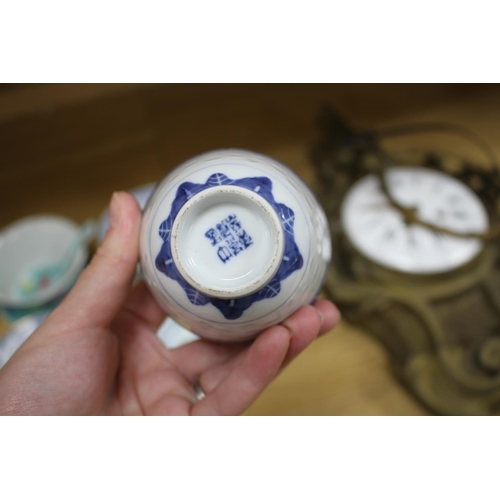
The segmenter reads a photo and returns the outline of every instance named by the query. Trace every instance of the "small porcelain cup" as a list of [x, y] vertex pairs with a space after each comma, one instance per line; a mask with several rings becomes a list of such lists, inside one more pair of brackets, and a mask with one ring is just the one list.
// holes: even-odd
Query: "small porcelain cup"
[[201, 155], [183, 163], [160, 182], [145, 208], [142, 222], [140, 245], [144, 278], [160, 304], [177, 321], [202, 337], [220, 341], [244, 341], [255, 337], [261, 330], [280, 322], [301, 306], [312, 302], [320, 291], [329, 265], [331, 250], [327, 219], [321, 207], [310, 190], [294, 172], [267, 156], [243, 150], [219, 150]]
[[65, 256], [65, 253], [78, 236], [79, 226], [72, 221], [63, 217], [48, 215], [40, 215], [21, 219], [13, 223], [0, 232], [0, 307], [8, 320], [13, 320], [34, 312], [52, 309], [68, 291], [76, 280], [88, 260], [88, 250], [83, 244], [77, 250], [69, 267], [61, 278], [46, 288], [28, 297], [24, 296], [20, 290], [20, 283], [24, 276], [39, 267], [56, 263]]

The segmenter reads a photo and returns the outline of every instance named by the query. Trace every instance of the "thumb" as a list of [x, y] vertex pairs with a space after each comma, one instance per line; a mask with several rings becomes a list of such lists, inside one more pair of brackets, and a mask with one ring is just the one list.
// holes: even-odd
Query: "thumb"
[[90, 264], [83, 272], [66, 298], [52, 315], [65, 322], [69, 321], [72, 328], [90, 328], [108, 325], [120, 309], [126, 298], [131, 286], [139, 256], [139, 236], [141, 213], [140, 209], [134, 197], [126, 192], [113, 193], [110, 204], [109, 213], [110, 227], [103, 242], [99, 247]]

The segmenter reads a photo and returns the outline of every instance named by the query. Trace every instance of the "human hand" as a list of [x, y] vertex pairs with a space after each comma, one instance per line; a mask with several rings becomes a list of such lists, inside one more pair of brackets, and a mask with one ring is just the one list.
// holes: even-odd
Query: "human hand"
[[[332, 329], [339, 321], [339, 312], [331, 302], [323, 300], [301, 308], [281, 324], [264, 330], [252, 343], [227, 345], [200, 340], [173, 350], [167, 349], [155, 334], [166, 316], [143, 282], [131, 288], [139, 253], [139, 230], [141, 214], [135, 199], [128, 193], [121, 192], [114, 195], [110, 207], [110, 228], [103, 243], [66, 298], [44, 323], [21, 347], [0, 372], [0, 414], [53, 414], [68, 415], [98, 414], [147, 415], [233, 415], [242, 413], [261, 393], [285, 365], [293, 359], [320, 335]], [[193, 384], [199, 384], [207, 396], [199, 401]]]

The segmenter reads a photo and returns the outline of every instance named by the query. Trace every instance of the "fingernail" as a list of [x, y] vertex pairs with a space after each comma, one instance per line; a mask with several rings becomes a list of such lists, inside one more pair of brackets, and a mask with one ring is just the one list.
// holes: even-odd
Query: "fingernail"
[[119, 195], [116, 191], [111, 198], [109, 212], [109, 224], [111, 228], [115, 227], [118, 225], [120, 217], [121, 209]]
[[322, 312], [318, 309], [316, 309], [320, 318], [321, 324], [322, 327], [324, 323], [324, 316]]
[[290, 338], [294, 337], [293, 336], [293, 332], [292, 328], [288, 325], [286, 321], [283, 321], [281, 324], [281, 326], [285, 327], [288, 331]]

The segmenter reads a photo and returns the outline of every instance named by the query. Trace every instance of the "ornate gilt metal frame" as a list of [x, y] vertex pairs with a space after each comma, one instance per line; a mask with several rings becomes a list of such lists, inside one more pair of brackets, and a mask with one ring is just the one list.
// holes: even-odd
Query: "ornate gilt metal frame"
[[[345, 318], [364, 327], [382, 341], [389, 351], [397, 377], [427, 406], [436, 413], [459, 415], [500, 414], [500, 248], [496, 231], [499, 220], [500, 171], [492, 150], [473, 134], [459, 127], [437, 124], [402, 127], [379, 132], [353, 131], [329, 108], [321, 116], [322, 137], [312, 149], [312, 157], [319, 179], [318, 195], [327, 213], [331, 225], [333, 250], [332, 263], [325, 286], [327, 292], [339, 306]], [[451, 173], [471, 187], [487, 207], [494, 232], [484, 236], [485, 248], [473, 262], [452, 272], [431, 276], [411, 276], [385, 269], [366, 259], [352, 247], [343, 232], [339, 221], [342, 200], [352, 184], [369, 172], [383, 176], [384, 169], [392, 165], [421, 165]], [[488, 160], [488, 166], [477, 164], [453, 154], [434, 151], [408, 151], [396, 153], [382, 149], [381, 142], [384, 137], [422, 132], [450, 132], [471, 140], [481, 148]]]

